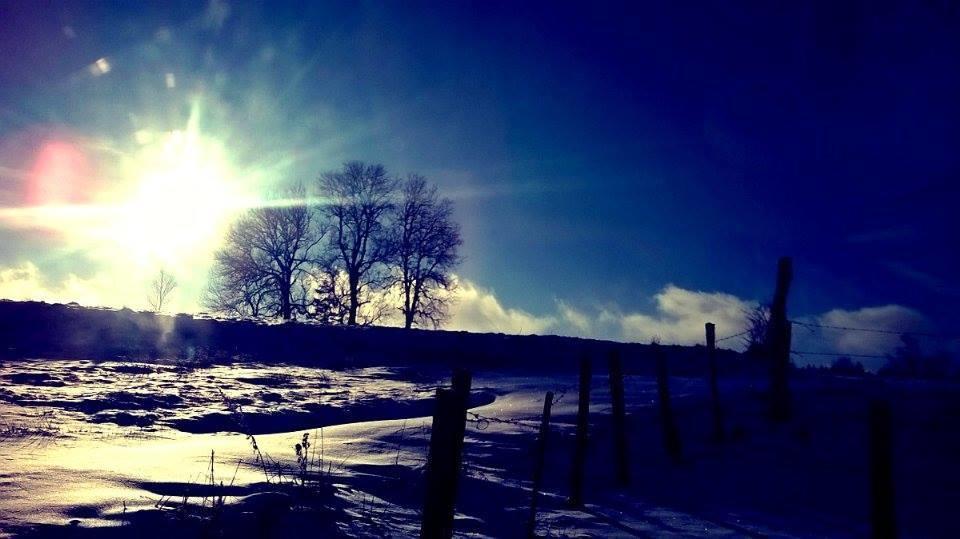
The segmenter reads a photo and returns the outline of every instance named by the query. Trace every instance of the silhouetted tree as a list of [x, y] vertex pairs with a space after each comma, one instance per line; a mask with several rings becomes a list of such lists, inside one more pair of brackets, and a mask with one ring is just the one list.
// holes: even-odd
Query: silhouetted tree
[[770, 309], [769, 305], [763, 304], [758, 304], [752, 309], [745, 312], [747, 325], [746, 332], [743, 338], [747, 354], [753, 356], [762, 355], [766, 342], [770, 317]]
[[404, 318], [404, 327], [409, 328], [415, 323], [429, 322], [436, 328], [442, 323], [446, 316], [451, 291], [454, 285], [450, 272], [459, 262], [458, 249], [462, 242], [458, 225], [452, 220], [453, 206], [451, 199], [439, 199], [436, 186], [428, 185], [426, 179], [418, 175], [410, 175], [402, 185], [400, 200], [396, 207], [392, 233], [392, 265], [399, 286], [402, 304], [400, 308]]
[[889, 355], [884, 366], [879, 369], [878, 373], [882, 376], [909, 378], [929, 378], [933, 379], [954, 376], [958, 375], [958, 367], [946, 352], [932, 353], [924, 353], [916, 336], [905, 334], [900, 337], [901, 345]]
[[842, 356], [833, 361], [829, 369], [832, 373], [841, 375], [854, 376], [863, 376], [866, 372], [863, 365], [859, 362], [853, 361], [850, 357]]
[[349, 295], [346, 276], [335, 267], [329, 264], [321, 264], [320, 269], [314, 273], [315, 289], [314, 296], [308, 315], [322, 324], [333, 325], [343, 325], [347, 323], [349, 315]]
[[258, 318], [264, 313], [275, 307], [268, 278], [257, 278], [252, 274], [244, 271], [243, 257], [236, 257], [222, 250], [218, 255], [218, 261], [213, 270], [210, 283], [204, 298], [204, 304], [209, 310], [235, 317], [248, 318]]
[[330, 225], [330, 266], [345, 273], [347, 278], [347, 324], [355, 326], [358, 322], [358, 312], [367, 301], [365, 293], [368, 288], [376, 288], [385, 283], [385, 266], [390, 254], [386, 220], [393, 206], [392, 198], [397, 182], [389, 176], [382, 165], [370, 165], [355, 161], [344, 164], [341, 170], [322, 174], [320, 180], [322, 195], [330, 199], [324, 210]]
[[[225, 245], [215, 256], [213, 289], [207, 296], [220, 304], [218, 310], [235, 311], [239, 308], [254, 315], [273, 315], [289, 320], [298, 312], [305, 312], [307, 283], [311, 266], [317, 255], [316, 251], [325, 235], [312, 210], [305, 205], [295, 203], [290, 206], [257, 208], [252, 210], [237, 221], [228, 232]], [[302, 200], [304, 193], [302, 187], [292, 191], [291, 201]]]
[[148, 295], [148, 301], [153, 311], [157, 313], [161, 313], [169, 297], [178, 284], [173, 275], [161, 269], [158, 275], [152, 282], [150, 288], [150, 292]]

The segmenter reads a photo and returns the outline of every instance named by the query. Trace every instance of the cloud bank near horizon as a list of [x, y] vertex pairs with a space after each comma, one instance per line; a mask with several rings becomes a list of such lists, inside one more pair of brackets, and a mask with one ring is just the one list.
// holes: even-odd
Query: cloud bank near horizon
[[[704, 342], [704, 323], [713, 322], [720, 338], [740, 332], [747, 327], [747, 316], [759, 303], [755, 300], [740, 298], [729, 293], [692, 290], [669, 284], [652, 296], [652, 312], [626, 311], [615, 305], [588, 307], [574, 305], [556, 298], [548, 312], [537, 314], [509, 305], [492, 290], [466, 279], [460, 279], [445, 329], [510, 334], [548, 334], [629, 342], [649, 342], [655, 339], [668, 344], [692, 345]], [[45, 278], [38, 266], [30, 261], [20, 265], [0, 268], [0, 298], [67, 303], [73, 301], [90, 306], [145, 308], [147, 283], [119, 283], [99, 273], [85, 279], [72, 273], [58, 281]], [[817, 355], [824, 353], [884, 356], [900, 345], [899, 336], [894, 334], [847, 331], [798, 325], [794, 330], [794, 350], [811, 353], [794, 356], [798, 364], [828, 364], [834, 357]], [[929, 329], [927, 318], [917, 311], [901, 305], [882, 305], [849, 310], [837, 308], [820, 314], [796, 317], [796, 321], [813, 325], [871, 329], [885, 331], [923, 331]], [[174, 298], [174, 310], [200, 312], [199, 300], [185, 297], [189, 293], [184, 290], [182, 295]], [[745, 348], [741, 337], [725, 341], [722, 346], [737, 350]], [[861, 361], [870, 368], [879, 367], [884, 360], [864, 357]]]
[[[747, 314], [758, 305], [758, 301], [740, 298], [728, 293], [691, 290], [668, 284], [652, 297], [654, 308], [650, 313], [626, 312], [615, 306], [583, 308], [555, 299], [552, 312], [540, 315], [505, 306], [493, 291], [485, 289], [469, 281], [461, 282], [457, 304], [452, 308], [448, 329], [516, 334], [551, 334], [629, 342], [649, 342], [654, 339], [670, 344], [694, 345], [704, 342], [704, 323], [716, 323], [718, 338], [739, 333], [748, 326]], [[901, 343], [899, 335], [879, 332], [930, 331], [929, 321], [919, 311], [900, 305], [883, 305], [851, 309], [836, 308], [823, 313], [794, 317], [797, 322], [819, 326], [872, 329], [878, 332], [852, 331], [795, 325], [792, 349], [807, 353], [793, 355], [797, 364], [829, 364], [836, 358], [833, 354], [884, 356], [893, 352]], [[879, 368], [885, 361], [884, 357], [864, 358], [853, 357], [870, 369]], [[742, 351], [746, 344], [740, 337], [722, 342], [721, 347]]]

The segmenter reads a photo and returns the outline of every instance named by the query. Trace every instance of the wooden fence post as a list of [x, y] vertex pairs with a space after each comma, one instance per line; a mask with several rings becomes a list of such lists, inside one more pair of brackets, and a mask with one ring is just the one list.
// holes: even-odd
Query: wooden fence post
[[652, 343], [656, 359], [656, 367], [657, 383], [664, 447], [668, 455], [676, 462], [680, 461], [682, 454], [682, 447], [671, 405], [669, 387], [666, 356], [657, 343]]
[[536, 458], [534, 469], [529, 518], [527, 528], [527, 537], [536, 537], [536, 507], [538, 494], [541, 486], [545, 462], [545, 455], [549, 432], [549, 427], [554, 393], [549, 391], [545, 395], [541, 422], [536, 450]]
[[617, 484], [623, 487], [629, 486], [630, 482], [629, 457], [625, 407], [624, 377], [619, 349], [612, 349], [609, 355], [609, 377], [612, 405], [612, 418], [615, 472]]
[[470, 373], [464, 370], [457, 370], [454, 374], [451, 389], [438, 388], [432, 427], [426, 477], [426, 493], [422, 519], [421, 538], [452, 538], [457, 484], [461, 469], [463, 442], [466, 424], [466, 411], [469, 399], [471, 380]]
[[775, 293], [771, 306], [767, 337], [767, 343], [769, 347], [771, 364], [771, 419], [776, 422], [785, 422], [790, 420], [792, 414], [790, 393], [788, 383], [788, 376], [790, 367], [791, 331], [791, 325], [787, 317], [787, 298], [793, 274], [791, 257], [784, 257], [779, 260]]
[[871, 508], [872, 524], [872, 537], [879, 539], [892, 539], [897, 536], [896, 527], [893, 478], [892, 471], [892, 425], [890, 405], [887, 401], [879, 400], [871, 403], [870, 414], [870, 472], [872, 504]]
[[580, 362], [578, 407], [575, 444], [573, 462], [571, 473], [571, 494], [568, 502], [574, 506], [583, 506], [583, 486], [587, 451], [589, 420], [589, 409], [591, 374], [591, 366], [589, 356], [584, 356]]
[[[470, 372], [461, 368], [456, 368], [453, 373], [451, 385], [452, 389], [459, 399], [464, 410], [464, 419], [469, 402], [470, 390], [471, 389], [472, 377]], [[465, 431], [465, 420], [460, 429]]]
[[720, 400], [718, 381], [718, 369], [716, 355], [715, 324], [711, 323], [705, 323], [706, 343], [709, 365], [709, 380], [713, 406], [714, 431], [713, 436], [716, 441], [721, 442], [725, 440], [725, 432], [723, 412]]

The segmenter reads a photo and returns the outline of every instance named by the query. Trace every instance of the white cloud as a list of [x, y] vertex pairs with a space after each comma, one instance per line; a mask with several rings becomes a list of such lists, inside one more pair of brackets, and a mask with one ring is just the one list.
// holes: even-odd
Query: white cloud
[[91, 279], [83, 279], [71, 273], [59, 283], [46, 283], [39, 268], [31, 262], [26, 262], [18, 266], [0, 268], [0, 298], [15, 300], [31, 300], [53, 302], [68, 302], [73, 301], [86, 305], [100, 305], [105, 293], [111, 289], [111, 283], [99, 276]]
[[557, 301], [557, 308], [561, 319], [564, 324], [576, 331], [575, 336], [582, 336], [587, 337], [592, 336], [595, 324], [588, 315], [582, 312], [562, 301]]
[[[34, 263], [29, 261], [13, 266], [0, 266], [0, 299], [20, 301], [44, 301], [50, 303], [66, 303], [75, 302], [81, 305], [119, 308], [128, 307], [139, 310], [148, 309], [148, 295], [150, 283], [157, 273], [151, 273], [143, 277], [129, 275], [125, 267], [109, 267], [86, 278], [69, 272], [64, 278], [53, 279]], [[165, 312], [196, 312], [200, 308], [190, 300], [192, 290], [183, 291], [181, 284], [173, 292]]]
[[[856, 331], [827, 328], [809, 327], [795, 324], [793, 331], [793, 348], [798, 351], [819, 352], [858, 355], [885, 355], [896, 349], [901, 343], [900, 336], [896, 334], [881, 333], [876, 331]], [[923, 315], [916, 311], [899, 305], [885, 305], [854, 310], [834, 309], [820, 315], [801, 318], [797, 321], [823, 326], [833, 326], [837, 328], [852, 328], [894, 332], [922, 331], [927, 329], [927, 321]], [[883, 358], [859, 358], [865, 366], [876, 367], [883, 363]], [[817, 361], [816, 356], [802, 357], [797, 358], [802, 362], [830, 362], [826, 360]]]
[[526, 334], [553, 334], [636, 342], [647, 342], [656, 337], [667, 343], [692, 344], [704, 341], [704, 323], [709, 322], [717, 323], [718, 333], [736, 333], [745, 325], [745, 314], [756, 303], [743, 300], [729, 294], [686, 290], [670, 284], [654, 296], [656, 307], [654, 314], [625, 313], [615, 306], [596, 309], [581, 309], [561, 300], [555, 301], [555, 312], [543, 315], [537, 315], [518, 309], [505, 307], [492, 291], [486, 290], [469, 281], [462, 280], [456, 295], [456, 301], [451, 310], [450, 329]]
[[[690, 290], [669, 284], [653, 296], [654, 312], [626, 312], [615, 306], [596, 308], [579, 308], [561, 300], [556, 301], [553, 312], [537, 315], [518, 309], [506, 307], [495, 294], [468, 281], [462, 281], [448, 329], [523, 334], [539, 333], [605, 339], [628, 342], [647, 342], [656, 338], [667, 344], [695, 344], [704, 342], [704, 323], [709, 322], [716, 324], [718, 338], [738, 333], [747, 327], [747, 315], [759, 302], [726, 293]], [[847, 331], [794, 325], [793, 349], [801, 351], [840, 354], [886, 356], [901, 344], [899, 335], [876, 332]], [[820, 325], [896, 332], [929, 330], [927, 320], [919, 312], [900, 305], [883, 305], [852, 310], [834, 309], [821, 314], [798, 318], [797, 321]], [[829, 364], [837, 356], [831, 355], [794, 356], [798, 364]], [[873, 370], [882, 365], [885, 359], [879, 358], [854, 358]], [[722, 343], [725, 347], [742, 350], [744, 341], [739, 338]]]
[[656, 310], [652, 315], [635, 313], [624, 315], [620, 321], [620, 328], [624, 340], [636, 342], [648, 342], [653, 338], [657, 338], [666, 343], [688, 344], [701, 343], [705, 340], [705, 323], [711, 322], [716, 325], [718, 336], [724, 336], [740, 332], [746, 325], [746, 314], [755, 307], [756, 302], [741, 299], [726, 293], [687, 290], [671, 284], [655, 295]]
[[541, 334], [548, 333], [558, 320], [552, 316], [537, 316], [522, 310], [504, 307], [492, 291], [486, 290], [467, 280], [460, 280], [455, 295], [455, 302], [452, 306], [447, 327], [451, 329], [481, 332], [498, 332], [512, 334]]
[[[550, 334], [631, 342], [648, 342], [655, 338], [666, 344], [695, 344], [704, 342], [704, 323], [716, 323], [718, 337], [739, 333], [747, 326], [747, 313], [758, 304], [727, 293], [690, 290], [670, 284], [653, 296], [653, 312], [626, 312], [616, 306], [582, 308], [557, 299], [549, 313], [535, 314], [522, 309], [509, 307], [492, 291], [465, 279], [459, 279], [445, 329], [514, 334]], [[101, 272], [87, 279], [71, 274], [59, 281], [47, 280], [35, 263], [27, 262], [16, 266], [0, 267], [0, 298], [67, 303], [74, 300], [82, 305], [145, 308], [146, 285], [138, 282], [118, 289], [121, 280], [115, 275]], [[884, 356], [902, 344], [898, 334], [811, 327], [795, 324], [792, 349], [804, 352]], [[802, 317], [796, 321], [816, 325], [867, 329], [896, 332], [929, 330], [928, 321], [919, 312], [900, 305], [886, 305], [852, 310], [834, 309], [818, 315]], [[798, 363], [829, 364], [836, 356], [811, 355], [794, 357]], [[883, 358], [856, 358], [869, 368], [876, 368], [883, 364]], [[400, 323], [396, 313], [388, 309], [392, 317], [382, 320], [383, 324], [396, 325]], [[723, 343], [728, 347], [742, 350], [742, 342], [740, 338]], [[396, 303], [396, 296], [384, 300]], [[126, 298], [120, 305], [117, 298]]]

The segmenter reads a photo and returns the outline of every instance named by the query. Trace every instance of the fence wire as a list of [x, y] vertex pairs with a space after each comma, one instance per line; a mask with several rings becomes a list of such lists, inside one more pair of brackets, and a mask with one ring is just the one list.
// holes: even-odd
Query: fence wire
[[818, 328], [845, 331], [866, 332], [871, 333], [895, 335], [906, 335], [948, 340], [953, 340], [960, 339], [960, 335], [955, 335], [941, 334], [911, 331], [901, 331], [884, 329], [841, 326], [835, 325], [820, 324], [795, 320], [790, 320], [791, 323], [810, 328]]
[[741, 332], [731, 335], [717, 339], [714, 341], [717, 343], [736, 338], [737, 337], [743, 336], [749, 333], [751, 331], [749, 330], [745, 330]]
[[[863, 332], [867, 333], [891, 335], [924, 337], [933, 339], [950, 340], [960, 340], [960, 335], [955, 335], [914, 331], [905, 331], [888, 329], [856, 327], [826, 324], [796, 320], [788, 320], [792, 324], [812, 329], [825, 329], [837, 331]], [[862, 354], [834, 352], [791, 350], [791, 353], [801, 356], [824, 356], [839, 357], [883, 359], [888, 358], [890, 354]], [[749, 334], [750, 330], [749, 329], [717, 339], [714, 342], [719, 343]]]
[[468, 418], [467, 421], [474, 424], [476, 430], [482, 431], [487, 429], [491, 423], [504, 424], [539, 431], [539, 418], [525, 418], [505, 419], [487, 416], [475, 412], [467, 411]]
[[[482, 431], [487, 429], [491, 423], [504, 424], [539, 431], [542, 416], [523, 418], [504, 419], [488, 416], [467, 410], [467, 422], [473, 423], [476, 430]], [[565, 395], [567, 390], [566, 387], [555, 391], [551, 403], [551, 408], [561, 401]]]
[[791, 350], [791, 353], [803, 356], [827, 356], [838, 357], [861, 358], [876, 358], [883, 359], [889, 357], [886, 355], [858, 354], [831, 352], [819, 352], [803, 351]]

